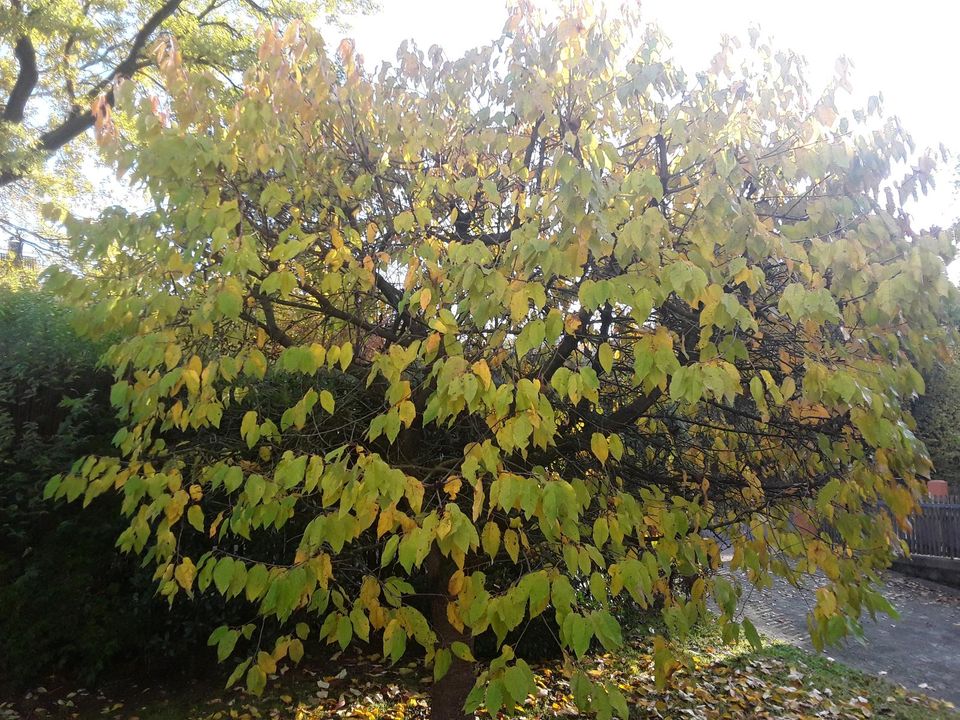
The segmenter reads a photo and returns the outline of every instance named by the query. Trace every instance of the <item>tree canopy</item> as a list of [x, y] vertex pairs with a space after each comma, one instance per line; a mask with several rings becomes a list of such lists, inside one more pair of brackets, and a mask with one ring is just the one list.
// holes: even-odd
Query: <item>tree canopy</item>
[[[158, 42], [175, 39], [185, 65], [207, 68], [218, 76], [225, 90], [231, 90], [243, 69], [248, 66], [256, 49], [255, 30], [260, 24], [317, 16], [318, 5], [297, 0], [268, 0], [262, 3], [249, 0], [100, 0], [37, 2], [11, 0], [0, 21], [0, 184], [9, 207], [0, 218], [0, 231], [8, 235], [24, 234], [29, 241], [37, 228], [31, 217], [41, 200], [72, 192], [89, 168], [82, 167], [87, 144], [73, 144], [97, 124], [110, 120], [116, 83], [135, 77], [152, 92], [163, 94], [154, 60]], [[366, 2], [328, 2], [319, 9], [327, 13], [365, 7]], [[60, 153], [55, 168], [44, 166], [51, 157]]]
[[[161, 593], [170, 597], [206, 592], [247, 598], [266, 622], [290, 628], [268, 646], [254, 624], [221, 627], [210, 639], [220, 657], [241, 656], [232, 678], [259, 692], [279, 662], [300, 660], [308, 636], [345, 646], [377, 636], [386, 657], [399, 658], [409, 644], [421, 645], [437, 679], [433, 714], [450, 718], [466, 707], [510, 708], [534, 690], [529, 668], [504, 641], [509, 632], [545, 612], [555, 621], [577, 704], [602, 716], [627, 715], [619, 689], [576, 668], [593, 642], [612, 649], [623, 641], [612, 604], [623, 597], [661, 610], [670, 632], [685, 632], [715, 601], [726, 636], [757, 633], [737, 612], [740, 583], [823, 572], [809, 626], [818, 646], [856, 630], [859, 615], [889, 608], [874, 586], [930, 465], [907, 408], [924, 386], [920, 374], [951, 338], [944, 321], [956, 295], [943, 270], [953, 251], [947, 237], [911, 229], [901, 203], [927, 181], [933, 163], [873, 101], [851, 118], [838, 116], [834, 97], [846, 84], [845, 67], [821, 96], [811, 94], [796, 55], [775, 51], [754, 33], [744, 48], [728, 38], [708, 69], [690, 76], [669, 61], [664, 40], [629, 16], [615, 22], [574, 15], [552, 23], [518, 10], [498, 41], [454, 59], [404, 43], [395, 63], [365, 71], [346, 41], [335, 65], [316, 32], [301, 24], [265, 31], [236, 103], [227, 109], [209, 96], [217, 79], [168, 46], [157, 60], [171, 102], [161, 107], [140, 101], [133, 144], [122, 127], [102, 127], [104, 148], [156, 202], [149, 213], [113, 209], [96, 223], [71, 225], [78, 259], [97, 264], [94, 277], [53, 271], [49, 284], [88, 309], [86, 330], [120, 336], [106, 355], [117, 376], [111, 396], [126, 426], [116, 436], [117, 456], [88, 457], [50, 483], [48, 494], [74, 499], [119, 490], [130, 525], [120, 545], [154, 560]], [[258, 400], [261, 382], [300, 383], [283, 412], [268, 413]], [[472, 637], [495, 632], [501, 653], [474, 675]], [[267, 534], [282, 538], [271, 555], [248, 552], [250, 539]], [[726, 543], [738, 575], [717, 574]], [[674, 662], [662, 648], [656, 659], [662, 676]], [[209, 443], [209, 427], [234, 441]]]

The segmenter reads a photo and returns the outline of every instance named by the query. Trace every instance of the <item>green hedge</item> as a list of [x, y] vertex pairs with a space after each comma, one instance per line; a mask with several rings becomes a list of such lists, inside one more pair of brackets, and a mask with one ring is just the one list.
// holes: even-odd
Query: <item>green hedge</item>
[[925, 374], [926, 392], [915, 404], [913, 413], [917, 423], [917, 435], [926, 445], [934, 465], [933, 478], [945, 480], [950, 484], [952, 492], [960, 494], [960, 364], [955, 361], [937, 365]]
[[29, 275], [0, 278], [0, 436], [0, 684], [15, 689], [39, 682], [52, 673], [86, 683], [128, 661], [140, 668], [170, 664], [178, 652], [177, 665], [183, 665], [193, 650], [203, 647], [211, 627], [222, 621], [223, 608], [171, 608], [156, 595], [150, 568], [140, 569], [138, 559], [123, 556], [113, 546], [124, 525], [117, 497], [103, 498], [86, 510], [42, 501], [43, 487], [52, 474], [63, 471], [84, 454], [108, 450], [117, 427], [109, 401], [110, 376], [96, 368], [100, 348], [78, 337], [71, 328], [71, 311], [43, 292]]

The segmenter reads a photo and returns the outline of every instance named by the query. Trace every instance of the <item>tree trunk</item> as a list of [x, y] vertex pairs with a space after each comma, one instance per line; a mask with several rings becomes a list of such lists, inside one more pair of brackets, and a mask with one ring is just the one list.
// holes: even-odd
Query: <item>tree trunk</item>
[[[464, 661], [454, 656], [449, 670], [439, 681], [434, 683], [431, 690], [431, 711], [430, 716], [432, 720], [460, 720], [474, 717], [464, 712], [464, 706], [467, 698], [474, 685], [476, 678], [475, 670], [472, 663]], [[450, 599], [447, 591], [449, 580], [456, 568], [450, 559], [442, 556], [435, 548], [427, 559], [429, 576], [435, 593], [431, 599], [431, 621], [438, 640], [438, 648], [450, 648], [453, 642], [462, 642], [473, 651], [473, 639], [471, 635], [461, 632], [448, 621], [447, 612], [447, 604]]]

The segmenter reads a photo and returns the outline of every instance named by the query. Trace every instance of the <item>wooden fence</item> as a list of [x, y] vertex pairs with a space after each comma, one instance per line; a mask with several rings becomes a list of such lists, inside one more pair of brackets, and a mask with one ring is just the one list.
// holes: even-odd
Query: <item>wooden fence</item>
[[951, 558], [960, 558], [960, 495], [935, 499], [931, 498], [924, 500], [920, 503], [921, 512], [910, 518], [910, 531], [900, 531], [900, 536], [907, 541], [912, 554]]

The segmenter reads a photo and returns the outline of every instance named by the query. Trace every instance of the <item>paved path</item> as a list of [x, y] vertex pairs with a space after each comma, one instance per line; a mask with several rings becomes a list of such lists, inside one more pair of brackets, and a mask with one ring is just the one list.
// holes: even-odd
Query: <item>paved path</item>
[[[897, 620], [879, 614], [876, 622], [866, 619], [864, 623], [865, 642], [850, 641], [844, 645], [826, 648], [825, 654], [848, 665], [930, 695], [951, 701], [960, 708], [960, 591], [933, 583], [890, 572], [885, 576], [886, 596], [900, 612]], [[801, 592], [779, 579], [770, 591], [753, 590], [746, 602], [747, 614], [761, 632], [770, 637], [812, 650], [806, 627], [806, 614], [811, 606], [812, 591]]]

